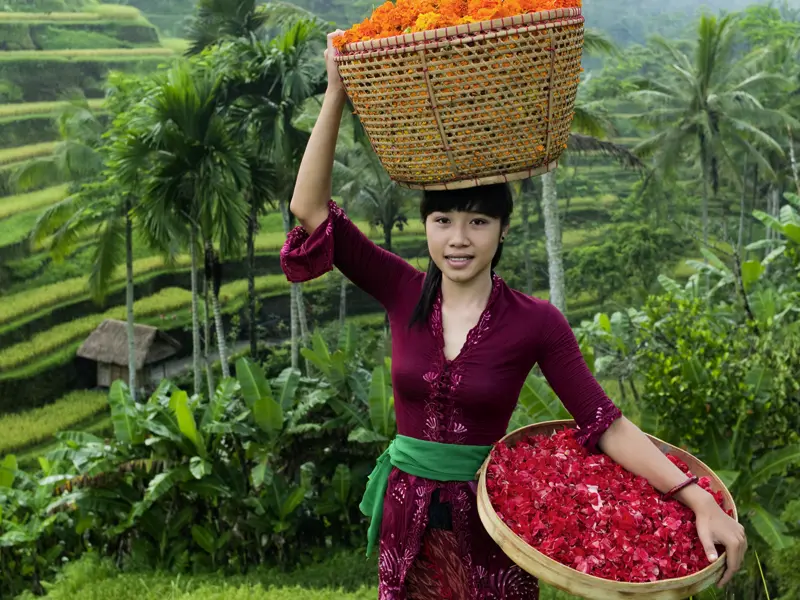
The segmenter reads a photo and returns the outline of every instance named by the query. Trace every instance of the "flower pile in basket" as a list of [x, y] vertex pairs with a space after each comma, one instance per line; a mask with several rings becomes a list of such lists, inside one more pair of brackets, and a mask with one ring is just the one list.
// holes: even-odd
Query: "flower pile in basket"
[[[528, 544], [560, 563], [589, 575], [620, 582], [643, 583], [686, 576], [708, 567], [709, 563], [697, 534], [694, 512], [675, 499], [667, 500], [643, 478], [633, 475], [603, 454], [592, 455], [575, 440], [575, 429], [565, 429], [550, 436], [540, 435], [521, 440], [510, 446], [503, 443], [496, 446], [486, 474], [487, 490], [493, 506], [500, 519]], [[711, 491], [709, 478], [699, 479], [699, 485], [713, 495], [719, 505], [723, 506], [722, 493]], [[684, 473], [691, 475], [688, 466], [676, 456], [667, 455]]]
[[562, 8], [573, 8], [581, 6], [581, 0], [397, 0], [396, 4], [389, 0], [374, 10], [371, 16], [348, 30], [341, 36], [335, 38], [334, 44], [340, 50], [348, 43], [371, 40], [446, 27]]

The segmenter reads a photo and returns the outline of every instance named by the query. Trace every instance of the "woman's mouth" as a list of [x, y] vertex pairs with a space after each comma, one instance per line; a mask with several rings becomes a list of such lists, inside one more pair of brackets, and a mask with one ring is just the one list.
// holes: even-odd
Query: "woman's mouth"
[[448, 264], [451, 268], [457, 269], [461, 269], [466, 268], [470, 264], [474, 257], [466, 255], [449, 255], [445, 257]]

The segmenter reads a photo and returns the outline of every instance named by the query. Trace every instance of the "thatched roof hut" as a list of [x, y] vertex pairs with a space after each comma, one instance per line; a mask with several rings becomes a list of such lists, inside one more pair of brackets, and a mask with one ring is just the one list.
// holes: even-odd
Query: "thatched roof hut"
[[[108, 318], [99, 325], [78, 349], [76, 356], [98, 362], [97, 385], [101, 387], [109, 387], [116, 379], [128, 380], [128, 340], [125, 322]], [[179, 342], [155, 327], [135, 323], [134, 329], [135, 363], [137, 374], [137, 381], [142, 383], [152, 380], [160, 365], [177, 354], [181, 347]]]

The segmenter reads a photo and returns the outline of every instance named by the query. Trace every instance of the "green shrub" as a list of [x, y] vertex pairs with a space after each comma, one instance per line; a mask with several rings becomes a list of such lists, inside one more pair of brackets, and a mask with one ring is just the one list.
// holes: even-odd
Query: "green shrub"
[[47, 406], [20, 413], [9, 414], [0, 417], [0, 431], [4, 432], [0, 440], [0, 455], [26, 448], [53, 437], [57, 432], [67, 430], [106, 409], [108, 405], [106, 393], [89, 391], [75, 391]]
[[0, 51], [36, 50], [36, 46], [30, 34], [30, 29], [27, 24], [18, 22], [12, 22], [4, 23], [0, 22]]

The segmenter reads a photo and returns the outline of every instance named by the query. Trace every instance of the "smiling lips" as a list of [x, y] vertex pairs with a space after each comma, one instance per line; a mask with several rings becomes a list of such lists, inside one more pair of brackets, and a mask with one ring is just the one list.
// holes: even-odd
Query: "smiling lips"
[[449, 266], [453, 268], [458, 269], [464, 268], [470, 264], [474, 257], [470, 255], [446, 255], [445, 257]]

